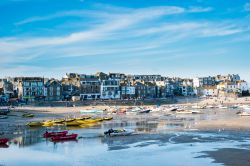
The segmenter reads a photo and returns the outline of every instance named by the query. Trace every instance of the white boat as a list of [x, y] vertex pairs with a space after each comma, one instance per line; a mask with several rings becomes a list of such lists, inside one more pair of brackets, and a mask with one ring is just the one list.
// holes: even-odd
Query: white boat
[[128, 136], [134, 133], [134, 130], [124, 129], [118, 129], [112, 130], [114, 129], [109, 129], [108, 131], [104, 132], [104, 135], [107, 136]]
[[248, 110], [245, 110], [241, 112], [237, 113], [238, 115], [243, 116], [250, 116], [250, 109], [246, 109]]
[[103, 110], [80, 110], [80, 113], [84, 114], [91, 113], [103, 113]]
[[227, 106], [219, 105], [218, 108], [221, 109], [227, 109], [228, 107]]
[[207, 107], [205, 105], [199, 106], [200, 105], [196, 105], [191, 107], [194, 109], [205, 109]]
[[198, 110], [192, 110], [192, 114], [202, 114], [202, 112]]
[[190, 110], [180, 110], [182, 109], [178, 110], [175, 112], [178, 114], [192, 114], [192, 111]]

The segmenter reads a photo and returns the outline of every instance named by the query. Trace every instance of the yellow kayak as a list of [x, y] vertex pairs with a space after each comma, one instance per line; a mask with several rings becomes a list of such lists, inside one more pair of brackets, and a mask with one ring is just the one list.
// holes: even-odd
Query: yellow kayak
[[99, 120], [92, 119], [89, 119], [85, 120], [78, 120], [77, 122], [81, 123], [82, 124], [95, 123], [99, 122], [97, 121]]
[[76, 120], [86, 120], [92, 118], [89, 116], [85, 116], [87, 117], [76, 118]]
[[64, 124], [67, 126], [79, 126], [81, 124], [76, 121], [73, 121], [67, 122], [67, 120]]
[[66, 122], [72, 122], [76, 120], [77, 119], [71, 118], [73, 119], [68, 119], [64, 121]]
[[63, 119], [56, 119], [58, 120], [53, 120], [53, 123], [62, 123], [66, 121]]
[[27, 126], [34, 127], [39, 127], [43, 125], [43, 123], [39, 122], [30, 122], [26, 124]]
[[92, 123], [90, 124], [81, 124], [80, 127], [83, 128], [87, 128], [92, 127], [98, 124]]
[[49, 127], [53, 126], [54, 122], [53, 124], [53, 121], [49, 121], [51, 120], [43, 122], [43, 126], [45, 127]]

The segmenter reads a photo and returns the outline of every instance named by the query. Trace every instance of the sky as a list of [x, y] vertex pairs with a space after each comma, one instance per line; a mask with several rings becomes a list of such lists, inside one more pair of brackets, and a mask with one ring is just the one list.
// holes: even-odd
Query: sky
[[67, 73], [73, 72], [89, 74], [100, 71], [107, 72], [119, 72], [127, 74], [160, 74], [164, 76], [175, 76], [188, 78], [221, 74], [239, 74], [244, 79], [250, 82], [250, 1], [243, 0], [130, 0], [0, 0], [0, 77], [11, 76], [39, 76], [60, 78]]

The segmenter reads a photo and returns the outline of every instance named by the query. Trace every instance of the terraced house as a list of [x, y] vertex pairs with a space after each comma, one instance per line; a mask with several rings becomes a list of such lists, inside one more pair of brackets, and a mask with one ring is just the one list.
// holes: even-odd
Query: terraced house
[[18, 97], [21, 99], [28, 101], [32, 101], [44, 99], [44, 87], [45, 89], [44, 82], [44, 78], [40, 77], [17, 77], [15, 78], [14, 79], [14, 83], [16, 84], [18, 93]]

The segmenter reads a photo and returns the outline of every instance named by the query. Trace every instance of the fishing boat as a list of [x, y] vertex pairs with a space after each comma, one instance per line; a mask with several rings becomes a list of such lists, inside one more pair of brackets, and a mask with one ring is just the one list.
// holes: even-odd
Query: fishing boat
[[0, 138], [0, 143], [1, 145], [6, 144], [9, 140], [10, 139], [4, 138]]
[[48, 132], [46, 131], [43, 135], [44, 138], [54, 137], [59, 136], [66, 136], [68, 133], [68, 131], [56, 132]]
[[75, 140], [77, 139], [78, 134], [72, 134], [68, 135], [62, 136], [57, 136], [51, 137], [51, 140], [54, 142], [60, 141]]
[[26, 124], [27, 126], [32, 127], [39, 127], [43, 126], [43, 123], [41, 122], [30, 122]]
[[104, 135], [107, 136], [128, 136], [133, 134], [134, 132], [134, 130], [123, 129], [119, 129], [113, 130], [114, 129], [109, 129], [109, 130], [104, 132]]

